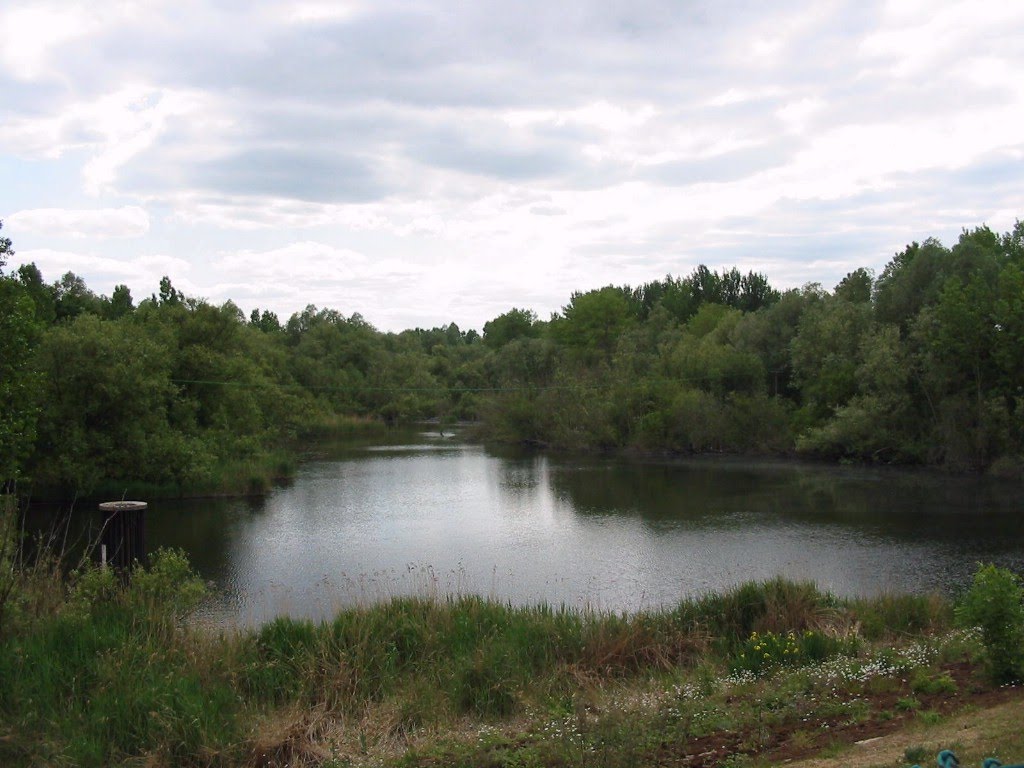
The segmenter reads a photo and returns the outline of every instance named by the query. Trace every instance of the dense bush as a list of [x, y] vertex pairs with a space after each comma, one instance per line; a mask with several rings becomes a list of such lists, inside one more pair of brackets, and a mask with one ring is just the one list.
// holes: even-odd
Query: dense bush
[[759, 674], [779, 666], [795, 666], [821, 661], [839, 654], [851, 655], [856, 653], [859, 644], [855, 635], [840, 636], [812, 630], [800, 632], [791, 630], [785, 633], [766, 632], [762, 633], [754, 632], [740, 647], [730, 663], [732, 671], [746, 671]]
[[71, 272], [49, 286], [32, 264], [0, 279], [0, 483], [19, 482], [36, 497], [144, 489], [147, 496], [214, 493], [260, 493], [294, 464], [288, 457], [301, 435], [326, 432], [349, 417], [382, 424], [423, 418], [483, 420], [484, 437], [558, 447], [686, 452], [794, 452], [843, 461], [938, 464], [956, 470], [1018, 475], [1024, 448], [1021, 347], [1024, 336], [1024, 221], [1001, 237], [984, 226], [964, 233], [951, 248], [931, 239], [897, 253], [876, 281], [867, 269], [854, 270], [830, 292], [815, 283], [780, 295], [761, 275], [697, 268], [690, 276], [574, 293], [565, 307], [545, 323], [529, 310], [515, 309], [484, 325], [484, 336], [453, 325], [382, 334], [358, 315], [307, 306], [282, 324], [267, 310], [246, 316], [230, 301], [219, 306], [181, 295], [165, 277], [157, 294], [136, 305], [123, 285], [110, 298], [96, 296]]
[[1009, 570], [990, 565], [980, 565], [974, 577], [972, 585], [957, 607], [956, 616], [961, 623], [981, 629], [987, 667], [992, 678], [998, 682], [1009, 682], [1024, 679], [1024, 591], [1017, 576]]

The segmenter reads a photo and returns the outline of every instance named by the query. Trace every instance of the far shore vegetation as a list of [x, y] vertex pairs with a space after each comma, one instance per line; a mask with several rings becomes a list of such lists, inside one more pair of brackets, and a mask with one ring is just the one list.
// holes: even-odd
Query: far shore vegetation
[[380, 333], [358, 314], [309, 306], [282, 322], [273, 312], [254, 310], [247, 316], [230, 300], [219, 306], [180, 293], [167, 278], [140, 301], [122, 284], [109, 296], [96, 295], [72, 272], [48, 283], [33, 264], [7, 269], [14, 247], [0, 237], [0, 483], [27, 496], [69, 498], [100, 494], [164, 496], [259, 493], [293, 471], [307, 441], [334, 434], [426, 419], [474, 422], [482, 439], [557, 448], [689, 453], [787, 454], [844, 462], [919, 465], [1021, 478], [1024, 465], [1024, 222], [1001, 235], [983, 226], [965, 231], [951, 248], [933, 239], [907, 246], [878, 274], [857, 268], [830, 290], [816, 283], [780, 292], [762, 274], [698, 267], [690, 275], [573, 293], [561, 311], [544, 320], [528, 309], [513, 308], [485, 323], [481, 332], [448, 326]]

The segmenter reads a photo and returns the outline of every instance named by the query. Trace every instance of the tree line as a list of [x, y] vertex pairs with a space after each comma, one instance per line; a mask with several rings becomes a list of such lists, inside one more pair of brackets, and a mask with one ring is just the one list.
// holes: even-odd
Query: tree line
[[301, 437], [355, 416], [391, 423], [434, 417], [475, 421], [484, 438], [556, 447], [685, 452], [794, 452], [832, 460], [935, 465], [957, 471], [1021, 472], [1024, 442], [1024, 222], [1000, 235], [984, 226], [964, 231], [951, 248], [932, 238], [896, 253], [879, 275], [857, 268], [830, 291], [815, 283], [780, 292], [762, 274], [698, 267], [690, 275], [574, 293], [562, 310], [543, 321], [530, 309], [513, 308], [485, 323], [481, 333], [454, 325], [385, 334], [360, 316], [309, 306], [284, 321], [265, 309], [245, 314], [230, 300], [219, 306], [180, 293], [166, 276], [152, 295], [138, 302], [122, 284], [108, 296], [95, 294], [72, 272], [48, 284], [33, 263], [5, 272], [13, 244], [0, 238], [0, 481], [89, 494], [105, 483], [152, 483], [186, 492], [228, 467], [264, 458]]

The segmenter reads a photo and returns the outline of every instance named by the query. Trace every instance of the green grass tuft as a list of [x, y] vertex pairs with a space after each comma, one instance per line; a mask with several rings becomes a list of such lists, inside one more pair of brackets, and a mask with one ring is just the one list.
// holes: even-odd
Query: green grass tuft
[[[851, 631], [864, 616], [887, 617], [896, 600], [842, 602], [808, 585], [776, 579], [681, 603], [676, 609], [627, 615], [576, 611], [544, 605], [520, 608], [471, 596], [434, 600], [407, 598], [342, 611], [330, 621], [316, 622], [281, 617], [254, 629], [229, 632], [198, 628], [186, 619], [204, 591], [181, 552], [159, 552], [148, 570], [136, 570], [128, 586], [106, 569], [86, 568], [64, 581], [41, 572], [19, 584], [19, 603], [0, 636], [0, 764], [6, 766], [139, 764], [197, 766], [274, 764], [319, 765], [637, 765], [673, 745], [715, 734], [745, 733], [729, 747], [735, 761], [764, 749], [777, 725], [802, 723], [810, 734], [815, 717], [853, 722], [891, 718], [898, 712], [922, 711], [922, 700], [957, 692], [956, 682], [938, 665], [940, 650], [917, 662], [893, 647], [870, 659]], [[949, 611], [927, 609], [911, 625], [933, 628]], [[737, 655], [755, 648], [772, 663], [737, 665]], [[889, 709], [871, 712], [862, 697], [880, 694]], [[892, 627], [879, 624], [882, 635], [908, 631], [903, 617]], [[955, 641], [961, 658], [969, 632]]]

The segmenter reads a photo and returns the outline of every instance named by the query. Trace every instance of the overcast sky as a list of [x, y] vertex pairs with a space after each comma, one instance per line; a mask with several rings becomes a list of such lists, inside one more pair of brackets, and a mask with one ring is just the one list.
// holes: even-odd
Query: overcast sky
[[778, 288], [818, 281], [828, 288], [859, 265], [879, 270], [905, 243], [934, 235], [951, 245], [961, 229], [985, 223], [1002, 232], [1024, 215], [1024, 3], [1017, 0], [780, 1], [682, 0], [391, 2], [140, 0], [2, 1], [0, 12], [0, 217], [17, 253], [9, 266], [34, 260], [49, 282], [71, 269], [99, 294], [125, 282], [138, 300], [154, 293], [163, 274], [188, 295], [276, 311], [283, 320], [309, 303], [362, 314], [382, 331], [449, 323], [472, 329], [516, 305], [546, 316], [566, 304], [572, 291], [687, 274], [697, 265], [763, 271]]

